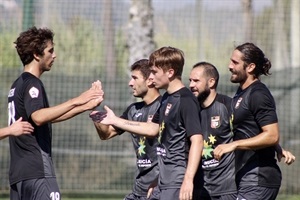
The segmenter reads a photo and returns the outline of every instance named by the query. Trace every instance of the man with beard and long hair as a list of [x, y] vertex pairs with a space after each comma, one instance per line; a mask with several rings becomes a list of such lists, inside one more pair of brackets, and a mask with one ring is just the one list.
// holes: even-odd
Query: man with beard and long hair
[[275, 158], [275, 154], [279, 147], [279, 130], [275, 102], [273, 97], [267, 86], [260, 81], [259, 77], [262, 75], [270, 75], [271, 62], [265, 55], [262, 50], [252, 43], [246, 43], [236, 47], [231, 56], [230, 60], [229, 69], [231, 73], [231, 82], [235, 83], [239, 83], [239, 87], [232, 101], [230, 123], [232, 126], [232, 130], [234, 137], [234, 141], [226, 144], [221, 144], [216, 147], [214, 151], [214, 156], [217, 160], [221, 160], [226, 156], [234, 151], [235, 155], [236, 184], [238, 189], [237, 200], [248, 199], [255, 199], [274, 200], [278, 194], [282, 178], [280, 169]]

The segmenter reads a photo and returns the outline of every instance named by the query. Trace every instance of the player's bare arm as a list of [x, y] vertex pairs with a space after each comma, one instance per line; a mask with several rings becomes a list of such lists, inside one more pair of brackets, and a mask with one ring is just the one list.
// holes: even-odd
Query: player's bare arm
[[194, 177], [198, 169], [201, 159], [202, 152], [203, 148], [203, 136], [200, 134], [195, 134], [190, 137], [191, 145], [189, 152], [188, 162], [184, 178], [182, 185], [180, 189], [180, 200], [188, 200], [192, 199], [193, 193], [193, 183]]
[[154, 137], [158, 135], [159, 129], [159, 125], [155, 123], [149, 122], [139, 122], [127, 120], [121, 118], [116, 116], [112, 110], [108, 107], [104, 106], [106, 113], [102, 112], [102, 114], [99, 118], [99, 122], [106, 125], [112, 125], [117, 127], [118, 128], [131, 133], [143, 136], [150, 137]]
[[17, 136], [24, 134], [30, 134], [32, 133], [34, 129], [32, 125], [29, 123], [25, 121], [22, 121], [22, 117], [21, 117], [11, 125], [7, 127], [3, 128], [0, 129], [0, 140], [5, 138], [10, 135]]
[[[45, 123], [50, 122], [57, 122], [69, 119], [82, 111], [82, 109], [89, 108], [84, 106], [80, 108], [74, 110], [70, 113], [68, 113], [68, 112], [77, 107], [86, 104], [91, 101], [94, 101], [95, 105], [99, 105], [101, 102], [103, 98], [103, 92], [100, 91], [102, 90], [89, 89], [88, 90], [82, 93], [81, 95], [56, 106], [45, 108], [38, 110], [33, 113], [32, 113], [31, 117], [35, 124], [39, 126]], [[62, 115], [64, 115], [67, 114], [67, 117]]]
[[117, 131], [115, 129], [112, 125], [109, 125], [101, 124], [99, 120], [99, 117], [101, 117], [101, 112], [97, 111], [94, 111], [89, 114], [91, 115], [89, 115], [93, 122], [96, 130], [100, 139], [103, 140], [107, 140], [112, 138], [116, 136], [117, 135]]
[[58, 118], [52, 121], [53, 123], [63, 121], [71, 118], [77, 115], [86, 111], [95, 109], [96, 107], [100, 105], [103, 100], [104, 94], [101, 83], [98, 79], [97, 81], [92, 83], [92, 88], [91, 86], [90, 90], [98, 91], [100, 95], [101, 96], [95, 99], [92, 99], [83, 105], [77, 106]]
[[246, 150], [254, 150], [278, 145], [279, 141], [279, 132], [278, 123], [274, 123], [274, 124], [267, 125], [262, 127], [262, 132], [258, 135], [254, 137], [246, 139], [237, 140], [230, 143], [225, 144], [221, 144], [216, 147], [213, 152], [215, 159], [220, 160], [222, 156], [226, 153], [232, 152], [233, 151], [237, 149]]

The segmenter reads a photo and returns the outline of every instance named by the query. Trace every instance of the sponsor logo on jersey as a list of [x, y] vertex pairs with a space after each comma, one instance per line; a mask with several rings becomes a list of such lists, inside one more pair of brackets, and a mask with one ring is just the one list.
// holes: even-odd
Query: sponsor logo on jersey
[[141, 114], [143, 113], [136, 113], [135, 116], [136, 118], [143, 115]]
[[237, 109], [240, 105], [241, 101], [242, 103], [243, 98], [241, 96], [237, 101], [236, 106], [235, 104], [235, 109]]
[[169, 116], [168, 115], [172, 106], [172, 104], [168, 103], [166, 107], [165, 114], [165, 116]]
[[9, 97], [10, 97], [14, 96], [15, 88], [14, 88], [10, 90], [8, 96]]
[[212, 160], [203, 161], [202, 168], [205, 168], [203, 169], [211, 167], [215, 167], [219, 165], [219, 161], [215, 159], [210, 159]]
[[166, 150], [164, 148], [158, 147], [157, 148], [157, 155], [162, 156], [166, 156]]
[[29, 93], [32, 99], [33, 98], [37, 98], [39, 94], [39, 90], [37, 88], [33, 87], [29, 90]]
[[138, 159], [137, 161], [138, 167], [151, 167], [151, 163], [152, 164], [151, 160], [147, 159]]
[[211, 128], [215, 129], [220, 127], [221, 123], [220, 120], [220, 116], [215, 116], [211, 117]]

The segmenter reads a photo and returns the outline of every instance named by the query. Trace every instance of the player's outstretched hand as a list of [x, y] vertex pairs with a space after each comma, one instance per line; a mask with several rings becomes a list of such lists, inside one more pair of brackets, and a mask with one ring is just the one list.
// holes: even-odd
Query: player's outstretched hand
[[85, 104], [90, 101], [93, 100], [95, 101], [98, 106], [103, 100], [104, 94], [104, 93], [102, 89], [101, 83], [99, 80], [93, 83], [92, 82], [92, 87], [84, 92], [76, 98], [76, 103], [74, 103], [78, 106]]
[[101, 123], [107, 125], [112, 125], [114, 121], [115, 116], [116, 117], [114, 113], [108, 106], [104, 106], [105, 112], [94, 111], [90, 113], [90, 117], [94, 122]]
[[11, 135], [18, 136], [24, 134], [31, 134], [34, 130], [33, 126], [29, 123], [25, 121], [22, 121], [22, 117], [21, 117], [16, 121], [9, 127], [10, 129], [10, 131]]

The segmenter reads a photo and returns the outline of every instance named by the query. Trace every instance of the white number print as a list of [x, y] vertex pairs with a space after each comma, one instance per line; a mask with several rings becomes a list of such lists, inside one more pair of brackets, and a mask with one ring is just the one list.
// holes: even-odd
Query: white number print
[[60, 200], [60, 193], [58, 192], [51, 192], [50, 195], [51, 200]]
[[8, 104], [8, 125], [10, 125], [16, 121], [15, 116], [15, 106], [14, 101], [10, 102]]

